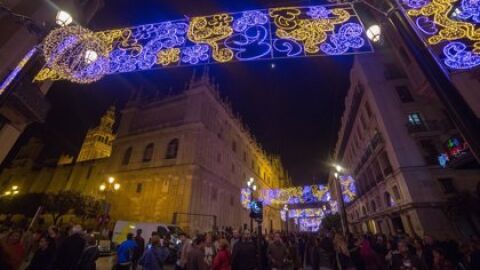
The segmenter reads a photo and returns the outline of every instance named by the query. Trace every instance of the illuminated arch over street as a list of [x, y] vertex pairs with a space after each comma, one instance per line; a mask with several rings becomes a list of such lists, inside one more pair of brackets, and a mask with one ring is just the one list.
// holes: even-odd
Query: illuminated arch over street
[[[64, 31], [70, 30], [72, 34], [62, 35], [58, 33], [50, 35], [45, 39], [44, 47], [50, 48], [46, 65], [34, 79], [39, 81], [46, 80], [68, 79], [80, 83], [89, 83], [101, 77], [97, 75], [139, 71], [167, 67], [187, 66], [205, 64], [315, 56], [356, 54], [372, 52], [373, 49], [367, 38], [362, 24], [352, 5], [348, 4], [294, 7], [286, 7], [247, 11], [235, 13], [221, 13], [209, 16], [198, 17], [103, 31], [94, 33], [76, 26], [66, 26]], [[85, 40], [93, 41], [89, 44], [96, 47], [99, 55], [95, 62], [91, 63], [80, 70], [68, 75], [57, 68], [52, 68], [50, 64], [67, 63], [79, 55], [79, 48]], [[66, 68], [69, 73], [73, 69]], [[89, 38], [83, 38], [84, 34]]]

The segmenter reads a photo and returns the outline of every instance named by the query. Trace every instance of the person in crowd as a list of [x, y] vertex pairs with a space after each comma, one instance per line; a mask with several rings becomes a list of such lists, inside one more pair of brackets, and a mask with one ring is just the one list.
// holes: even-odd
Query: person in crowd
[[59, 270], [69, 270], [74, 269], [77, 265], [85, 246], [85, 241], [81, 225], [76, 225], [71, 228], [70, 235], [63, 240], [57, 250], [55, 258], [54, 263], [55, 268]]
[[183, 233], [179, 235], [180, 243], [178, 247], [177, 258], [176, 266], [176, 270], [185, 270], [186, 265], [187, 261], [187, 256], [191, 246], [191, 241], [187, 236], [187, 235]]
[[428, 269], [431, 269], [433, 266], [433, 250], [436, 244], [436, 242], [433, 237], [429, 235], [425, 235], [423, 241], [423, 258], [422, 258], [425, 262]]
[[280, 233], [275, 233], [273, 242], [268, 246], [268, 250], [267, 252], [269, 261], [272, 268], [273, 269], [286, 269], [287, 263], [291, 263], [288, 260], [288, 252], [287, 248], [283, 243], [281, 238]]
[[54, 246], [52, 243], [53, 239], [45, 236], [40, 238], [38, 248], [35, 252], [29, 266], [25, 269], [30, 270], [51, 270], [53, 266], [53, 262], [55, 251]]
[[132, 233], [128, 233], [126, 237], [126, 240], [121, 243], [118, 247], [117, 250], [117, 255], [116, 270], [130, 270], [132, 263], [134, 251], [137, 247], [137, 245], [134, 239], [133, 240], [133, 235]]
[[230, 241], [230, 247], [233, 252], [233, 250], [235, 245], [240, 239], [240, 235], [238, 230], [233, 230], [232, 233], [232, 237]]
[[209, 269], [211, 269], [213, 262], [213, 260], [216, 254], [216, 249], [214, 245], [214, 241], [213, 234], [209, 232], [209, 233], [206, 234], [206, 238], [204, 250], [205, 262], [207, 265]]
[[334, 255], [332, 254], [334, 253], [332, 240], [327, 236], [323, 235], [319, 242], [318, 251], [313, 254], [318, 256], [318, 258], [319, 270], [332, 270], [334, 269], [333, 260]]
[[0, 269], [11, 270], [13, 270], [13, 268], [11, 264], [11, 261], [10, 256], [6, 251], [3, 244], [1, 242], [0, 245]]
[[84, 250], [83, 251], [78, 263], [77, 270], [95, 270], [96, 268], [96, 260], [97, 260], [99, 256], [99, 252], [96, 240], [92, 235], [88, 235], [84, 238], [86, 238], [86, 246]]
[[407, 240], [400, 240], [397, 244], [397, 248], [396, 252], [392, 252], [391, 263], [391, 270], [411, 270], [415, 269], [420, 270], [432, 269], [426, 267], [424, 263], [415, 255], [410, 253]]
[[138, 264], [142, 266], [144, 270], [162, 270], [165, 262], [169, 255], [169, 251], [165, 244], [160, 244], [162, 243], [161, 238], [157, 235], [151, 237], [151, 247], [146, 250], [140, 259]]
[[215, 270], [230, 270], [231, 268], [231, 255], [229, 249], [228, 241], [225, 239], [221, 239], [219, 242], [219, 249], [213, 261], [212, 269]]
[[141, 257], [144, 253], [145, 249], [145, 240], [142, 236], [142, 229], [137, 229], [135, 238], [134, 239], [135, 243], [136, 241], [136, 248], [135, 248], [132, 260], [132, 270], [136, 270], [137, 268], [138, 262]]
[[19, 269], [22, 264], [25, 254], [24, 247], [21, 240], [22, 236], [22, 232], [19, 230], [15, 230], [8, 233], [4, 241], [2, 242], [3, 248], [7, 255], [8, 260], [8, 264], [15, 270]]
[[[233, 249], [232, 254], [232, 270], [252, 270], [256, 268], [256, 247], [253, 241], [252, 241], [250, 232], [246, 229], [243, 233], [241, 240], [236, 243]], [[189, 270], [191, 269], [186, 268]]]
[[336, 258], [337, 268], [341, 270], [355, 270], [356, 268], [351, 257], [351, 256], [350, 252], [348, 248], [348, 244], [344, 237], [341, 234], [337, 233], [334, 237], [334, 246], [336, 253]]
[[377, 255], [371, 246], [369, 237], [365, 236], [361, 242], [360, 245], [360, 255], [362, 259], [365, 270], [377, 270], [381, 269], [379, 261]]
[[189, 270], [205, 270], [209, 269], [208, 266], [205, 261], [204, 246], [205, 248], [205, 237], [202, 235], [197, 235], [192, 246], [189, 250], [188, 254], [187, 255], [187, 260], [186, 269]]

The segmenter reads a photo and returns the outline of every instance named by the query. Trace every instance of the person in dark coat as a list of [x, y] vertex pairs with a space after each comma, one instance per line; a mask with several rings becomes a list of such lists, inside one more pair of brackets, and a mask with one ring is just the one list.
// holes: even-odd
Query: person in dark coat
[[48, 270], [52, 269], [54, 257], [55, 250], [54, 248], [54, 244], [52, 243], [53, 239], [46, 237], [42, 237], [39, 241], [38, 248], [34, 254], [29, 266], [25, 269], [30, 270]]
[[203, 236], [197, 236], [191, 248], [188, 252], [187, 258], [186, 269], [191, 270], [207, 270], [208, 266], [204, 259], [205, 255], [204, 253], [205, 241], [205, 237]]
[[249, 231], [245, 231], [240, 241], [236, 243], [233, 249], [232, 256], [232, 270], [252, 270], [256, 268], [256, 247], [251, 239]]
[[71, 230], [71, 234], [67, 237], [65, 239], [57, 250], [56, 258], [54, 263], [55, 269], [62, 270], [71, 270], [76, 268], [85, 246], [85, 238], [84, 240], [82, 229], [80, 225], [75, 225]]
[[78, 263], [77, 270], [95, 270], [96, 268], [96, 260], [98, 259], [99, 255], [99, 251], [96, 242], [95, 238], [92, 236], [87, 236], [86, 239], [86, 246], [84, 250], [83, 251]]

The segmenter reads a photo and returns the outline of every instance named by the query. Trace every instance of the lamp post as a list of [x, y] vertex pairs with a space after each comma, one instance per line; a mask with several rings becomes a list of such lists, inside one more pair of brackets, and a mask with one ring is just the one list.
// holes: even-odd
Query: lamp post
[[73, 21], [73, 19], [71, 15], [67, 12], [63, 10], [59, 10], [57, 13], [56, 18], [56, 24], [62, 27], [66, 26], [72, 23]]
[[110, 195], [120, 190], [121, 184], [117, 183], [115, 178], [113, 177], [109, 177], [106, 183], [103, 183], [99, 185], [99, 191], [104, 194], [105, 205], [104, 206], [104, 212], [102, 216], [100, 218], [100, 225], [102, 234], [104, 230], [109, 219], [109, 215], [111, 204], [110, 206], [109, 199]]
[[347, 217], [343, 198], [342, 189], [340, 182], [341, 173], [345, 170], [343, 167], [338, 164], [334, 164], [335, 171], [334, 174], [334, 182], [337, 198], [339, 208], [342, 227], [345, 236], [349, 231]]
[[289, 218], [289, 208], [287, 204], [285, 204], [283, 208], [284, 212], [285, 211], [286, 230], [287, 236], [289, 231], [288, 232], [289, 227], [288, 229], [289, 225], [288, 226]]
[[19, 194], [20, 190], [19, 192], [19, 187], [16, 185], [12, 185], [9, 189], [5, 190], [3, 194], [1, 195], [4, 196], [14, 196], [18, 194]]

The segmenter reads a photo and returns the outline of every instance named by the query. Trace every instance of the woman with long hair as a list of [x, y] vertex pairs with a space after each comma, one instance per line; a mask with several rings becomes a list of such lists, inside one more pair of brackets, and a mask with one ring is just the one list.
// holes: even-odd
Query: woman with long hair
[[224, 239], [220, 239], [222, 240], [219, 240], [219, 248], [217, 253], [213, 261], [212, 268], [214, 270], [230, 270], [231, 268], [231, 254], [230, 254], [228, 241]]

